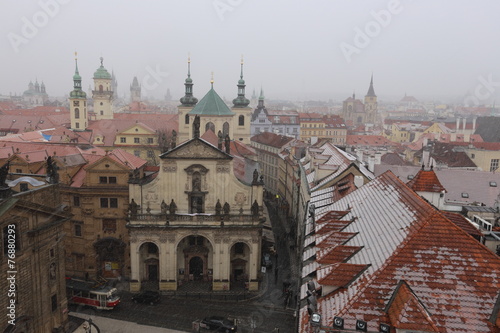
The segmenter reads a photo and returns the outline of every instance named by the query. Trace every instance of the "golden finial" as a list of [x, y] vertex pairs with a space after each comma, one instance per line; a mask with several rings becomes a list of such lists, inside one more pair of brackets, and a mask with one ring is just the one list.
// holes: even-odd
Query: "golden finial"
[[244, 62], [243, 57], [243, 53], [241, 56], [241, 64], [242, 66]]
[[74, 54], [75, 56], [75, 61], [77, 58], [77, 52], [75, 50]]
[[211, 78], [210, 82], [213, 88], [214, 78], [214, 74], [215, 73], [211, 72]]

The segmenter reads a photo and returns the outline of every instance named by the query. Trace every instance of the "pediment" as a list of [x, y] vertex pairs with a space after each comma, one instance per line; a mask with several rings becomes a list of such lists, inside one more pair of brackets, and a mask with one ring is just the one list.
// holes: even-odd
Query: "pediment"
[[195, 138], [186, 142], [167, 152], [161, 155], [160, 158], [165, 159], [226, 159], [224, 160], [232, 159], [231, 155], [227, 154], [204, 140], [199, 138]]

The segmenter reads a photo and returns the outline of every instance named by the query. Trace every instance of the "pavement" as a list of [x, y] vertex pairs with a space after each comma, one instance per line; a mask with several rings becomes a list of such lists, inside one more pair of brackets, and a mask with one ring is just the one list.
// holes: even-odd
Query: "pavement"
[[[182, 331], [163, 328], [138, 324], [131, 322], [119, 320], [93, 315], [90, 318], [93, 324], [90, 332], [98, 333], [97, 327], [101, 333], [135, 333], [139, 332], [156, 333], [184, 333], [187, 331]], [[72, 333], [90, 333], [86, 327], [89, 326], [88, 322], [89, 316], [82, 313], [71, 313], [71, 316], [86, 320]]]

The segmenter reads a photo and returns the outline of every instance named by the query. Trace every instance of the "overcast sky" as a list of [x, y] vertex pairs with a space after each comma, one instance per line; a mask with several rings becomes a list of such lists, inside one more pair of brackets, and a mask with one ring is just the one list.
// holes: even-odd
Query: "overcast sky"
[[135, 74], [143, 85], [143, 95], [161, 97], [169, 87], [175, 100], [182, 96], [187, 69], [187, 56], [191, 55], [191, 74], [194, 84], [194, 95], [201, 99], [210, 88], [210, 73], [214, 71], [215, 91], [230, 100], [237, 96], [236, 86], [240, 73], [240, 56], [244, 56], [244, 76], [247, 86], [247, 97], [262, 87], [267, 98], [300, 100], [315, 99], [344, 99], [354, 92], [360, 97], [365, 95], [373, 72], [376, 93], [381, 99], [400, 98], [406, 93], [421, 99], [447, 96], [464, 99], [468, 96], [477, 102], [489, 102], [495, 94], [500, 96], [500, 47], [498, 42], [500, 1], [474, 1], [470, 0], [424, 1], [245, 0], [107, 1], [46, 0], [28, 1], [2, 0], [0, 4], [0, 94], [23, 93], [30, 80], [44, 81], [50, 96], [63, 96], [72, 90], [74, 67], [74, 52], [78, 51], [78, 60], [83, 87], [87, 90], [94, 72], [100, 65], [99, 57], [104, 56], [104, 66], [117, 76], [119, 95], [129, 94], [129, 87]]

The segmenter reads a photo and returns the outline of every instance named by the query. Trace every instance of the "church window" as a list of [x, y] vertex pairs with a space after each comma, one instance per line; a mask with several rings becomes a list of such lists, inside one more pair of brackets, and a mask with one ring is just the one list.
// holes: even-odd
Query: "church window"
[[189, 124], [189, 115], [186, 114], [185, 117], [185, 124]]
[[223, 125], [223, 136], [226, 137], [224, 136], [229, 135], [229, 123], [227, 122], [226, 121]]
[[212, 122], [208, 122], [205, 126], [205, 131], [208, 131], [209, 129], [213, 132], [215, 133], [215, 126]]
[[75, 119], [79, 119], [80, 117], [80, 113], [79, 108], [75, 108], [74, 112], [75, 116]]
[[99, 85], [99, 92], [103, 92], [103, 86], [101, 85]]
[[75, 128], [79, 129], [80, 127], [78, 122], [75, 123]]
[[245, 119], [243, 115], [240, 115], [238, 121], [239, 126], [244, 126], [245, 124]]

